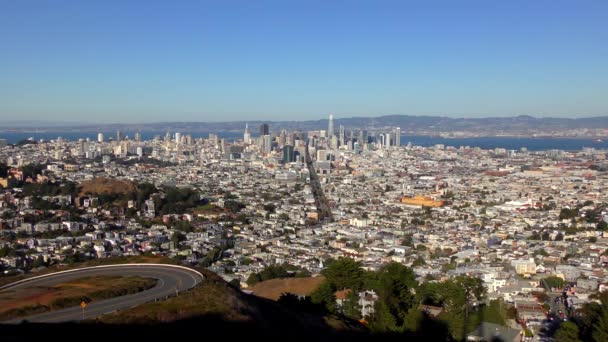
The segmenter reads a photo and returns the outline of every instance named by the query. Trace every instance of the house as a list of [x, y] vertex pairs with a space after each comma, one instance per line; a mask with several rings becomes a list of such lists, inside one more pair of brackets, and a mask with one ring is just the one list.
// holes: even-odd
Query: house
[[336, 304], [338, 307], [339, 308], [343, 307], [344, 304], [348, 301], [348, 297], [352, 292], [352, 290], [350, 289], [346, 289], [339, 291], [335, 292]]
[[593, 291], [597, 290], [599, 285], [598, 281], [596, 279], [592, 279], [579, 278], [577, 281], [576, 285], [577, 289], [581, 289]]
[[536, 265], [533, 258], [531, 258], [527, 260], [512, 260], [511, 264], [515, 269], [516, 273], [521, 275], [530, 274], [536, 274]]
[[367, 291], [359, 292], [359, 300], [358, 304], [360, 305], [361, 309], [361, 316], [365, 318], [370, 316], [375, 312], [374, 307], [379, 298], [377, 294], [372, 290]]

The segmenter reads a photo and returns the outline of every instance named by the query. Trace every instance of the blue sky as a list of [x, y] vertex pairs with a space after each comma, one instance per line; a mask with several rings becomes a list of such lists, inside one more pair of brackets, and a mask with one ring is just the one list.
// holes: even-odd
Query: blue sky
[[38, 0], [0, 0], [0, 119], [112, 122], [265, 120], [325, 118], [331, 111], [338, 117], [396, 114], [478, 117], [528, 114], [538, 116], [589, 116], [608, 115], [608, 1], [513, 0], [505, 1], [432, 0], [408, 1], [232, 1]]

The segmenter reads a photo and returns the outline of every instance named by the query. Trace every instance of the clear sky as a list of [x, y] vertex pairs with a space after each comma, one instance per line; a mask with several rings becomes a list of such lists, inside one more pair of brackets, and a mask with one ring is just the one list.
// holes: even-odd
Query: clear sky
[[587, 116], [608, 115], [608, 1], [561, 0], [331, 1], [281, 1], [93, 0], [0, 0], [0, 119], [110, 122], [268, 120], [326, 118], [331, 111], [338, 117], [398, 114], [472, 117], [528, 114], [538, 116]]

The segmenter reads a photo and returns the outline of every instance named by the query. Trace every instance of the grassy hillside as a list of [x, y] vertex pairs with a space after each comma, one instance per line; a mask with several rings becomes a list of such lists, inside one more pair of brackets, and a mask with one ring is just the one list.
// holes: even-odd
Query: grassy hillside
[[81, 183], [80, 188], [80, 195], [84, 195], [88, 193], [95, 194], [107, 193], [110, 194], [125, 194], [130, 193], [135, 191], [136, 189], [135, 185], [131, 181], [124, 180], [105, 178], [100, 177], [94, 179], [85, 181]]
[[256, 296], [273, 300], [277, 300], [283, 293], [289, 293], [301, 295], [310, 295], [314, 290], [318, 288], [325, 278], [323, 277], [307, 277], [305, 278], [288, 278], [272, 279], [258, 283], [252, 286], [247, 288], [247, 290], [252, 291]]

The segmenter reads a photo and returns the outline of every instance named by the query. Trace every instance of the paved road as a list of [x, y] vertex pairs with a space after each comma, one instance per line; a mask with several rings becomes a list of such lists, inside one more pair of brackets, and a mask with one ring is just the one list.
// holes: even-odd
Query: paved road
[[47, 287], [89, 276], [111, 275], [148, 277], [158, 279], [155, 287], [139, 293], [89, 303], [86, 307], [84, 317], [80, 306], [35, 315], [2, 322], [3, 323], [19, 323], [23, 321], [53, 323], [76, 321], [92, 318], [116, 311], [133, 307], [145, 303], [165, 299], [169, 296], [174, 295], [178, 292], [192, 288], [200, 283], [204, 278], [202, 274], [194, 270], [184, 267], [172, 265], [150, 264], [122, 264], [116, 265], [90, 267], [54, 273], [28, 279], [1, 287], [0, 291], [4, 292], [33, 287]]
[[305, 154], [306, 162], [309, 172], [311, 190], [315, 199], [315, 203], [319, 216], [319, 221], [327, 219], [331, 221], [333, 220], [333, 216], [328, 202], [313, 165], [313, 162], [310, 156], [308, 146], [308, 142], [307, 140]]

